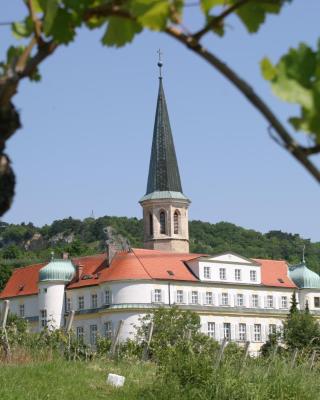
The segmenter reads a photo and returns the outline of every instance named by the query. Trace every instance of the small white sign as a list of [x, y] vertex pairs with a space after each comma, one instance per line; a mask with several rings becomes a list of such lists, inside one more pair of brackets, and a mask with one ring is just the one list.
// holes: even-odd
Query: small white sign
[[125, 378], [126, 377], [115, 374], [113, 374], [109, 373], [107, 379], [107, 384], [117, 387], [121, 387], [123, 386], [125, 381]]

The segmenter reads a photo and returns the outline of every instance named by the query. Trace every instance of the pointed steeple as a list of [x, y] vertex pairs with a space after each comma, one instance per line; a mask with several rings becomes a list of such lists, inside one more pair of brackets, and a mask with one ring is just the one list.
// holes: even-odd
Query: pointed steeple
[[159, 87], [155, 120], [153, 135], [153, 139], [147, 187], [146, 195], [153, 192], [164, 191], [182, 192], [182, 188], [173, 139], [170, 124], [164, 91], [162, 81], [161, 75], [159, 78]]

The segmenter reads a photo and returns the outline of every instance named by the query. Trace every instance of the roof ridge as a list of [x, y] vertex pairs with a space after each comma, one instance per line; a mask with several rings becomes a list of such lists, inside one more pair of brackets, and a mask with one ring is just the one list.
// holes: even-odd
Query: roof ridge
[[151, 279], [153, 279], [151, 275], [147, 270], [142, 262], [135, 252], [133, 248], [132, 251], [135, 256], [142, 267], [143, 269], [150, 278]]

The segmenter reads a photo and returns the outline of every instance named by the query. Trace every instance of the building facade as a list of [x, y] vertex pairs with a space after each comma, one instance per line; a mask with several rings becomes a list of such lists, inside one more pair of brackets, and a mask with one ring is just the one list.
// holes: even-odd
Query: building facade
[[140, 201], [143, 210], [144, 232], [144, 249], [129, 248], [125, 251], [114, 251], [108, 246], [106, 254], [70, 259], [53, 259], [46, 263], [29, 266], [15, 270], [0, 296], [0, 300], [10, 299], [10, 311], [29, 321], [30, 329], [36, 332], [46, 328], [64, 328], [70, 310], [75, 310], [73, 328], [79, 340], [95, 345], [98, 335], [112, 338], [121, 320], [123, 323], [120, 335], [121, 339], [133, 338], [141, 317], [156, 307], [170, 307], [174, 305], [184, 310], [193, 310], [199, 314], [202, 332], [220, 341], [226, 339], [242, 343], [250, 340], [250, 352], [257, 352], [270, 334], [280, 330], [289, 310], [291, 297], [294, 292], [302, 309], [308, 301], [310, 311], [320, 316], [320, 277], [306, 267], [305, 263], [289, 267], [285, 261], [277, 260], [250, 259], [230, 252], [218, 255], [189, 254], [188, 211], [190, 201], [183, 193], [162, 81], [160, 77], [147, 189]]

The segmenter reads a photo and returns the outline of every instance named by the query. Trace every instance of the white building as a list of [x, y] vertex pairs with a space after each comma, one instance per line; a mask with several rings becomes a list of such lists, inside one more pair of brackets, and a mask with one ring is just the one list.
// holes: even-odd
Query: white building
[[0, 299], [10, 299], [10, 311], [27, 319], [35, 332], [47, 326], [54, 328], [64, 327], [69, 310], [75, 310], [74, 328], [78, 337], [94, 345], [97, 335], [112, 337], [120, 320], [124, 321], [121, 338], [133, 337], [140, 317], [160, 305], [167, 307], [176, 305], [182, 309], [194, 310], [200, 315], [202, 331], [218, 340], [225, 338], [239, 342], [251, 341], [250, 349], [253, 353], [259, 349], [270, 333], [280, 329], [289, 309], [292, 293], [296, 291], [301, 309], [308, 300], [310, 311], [318, 314], [320, 310], [320, 277], [303, 264], [289, 268], [285, 261], [249, 259], [233, 253], [214, 255], [189, 254], [188, 211], [190, 200], [183, 194], [161, 78], [160, 82], [147, 189], [146, 193], [140, 201], [143, 210], [145, 249], [131, 249], [119, 252], [114, 251], [112, 244], [108, 244], [107, 253], [72, 259], [53, 259], [48, 263], [28, 266], [14, 271], [1, 295]]

